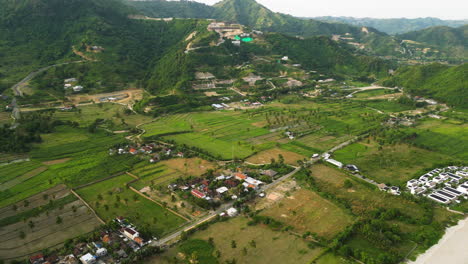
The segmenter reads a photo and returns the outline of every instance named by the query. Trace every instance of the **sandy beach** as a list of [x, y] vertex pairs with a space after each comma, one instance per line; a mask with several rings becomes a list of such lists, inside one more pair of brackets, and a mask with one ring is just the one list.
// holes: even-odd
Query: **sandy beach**
[[416, 261], [408, 263], [410, 264], [438, 264], [442, 263], [453, 264], [468, 264], [468, 217], [467, 219], [462, 220], [455, 226], [453, 226], [447, 229], [445, 234], [439, 242], [424, 253], [419, 256]]

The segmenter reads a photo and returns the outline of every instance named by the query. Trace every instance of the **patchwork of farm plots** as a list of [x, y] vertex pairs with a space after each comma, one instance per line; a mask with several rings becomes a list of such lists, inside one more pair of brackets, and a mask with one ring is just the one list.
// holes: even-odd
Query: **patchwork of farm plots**
[[145, 228], [153, 232], [155, 235], [160, 236], [182, 225], [185, 221], [159, 205], [141, 196], [127, 187], [127, 184], [136, 179], [127, 175], [121, 175], [77, 190], [77, 193], [90, 204], [93, 208], [104, 221], [109, 221], [117, 217], [122, 216], [140, 228]]
[[[276, 105], [252, 110], [248, 112], [226, 111], [195, 113], [174, 115], [164, 117], [142, 127], [146, 132], [144, 137], [161, 136], [165, 139], [172, 140], [179, 144], [183, 144], [198, 148], [221, 159], [246, 158], [259, 151], [273, 148], [277, 142], [283, 149], [292, 151], [305, 156], [309, 156], [319, 151], [324, 151], [331, 147], [367, 130], [373, 125], [377, 125], [380, 117], [374, 111], [360, 107], [358, 103], [349, 103], [344, 105], [336, 104], [327, 104], [327, 110], [321, 110], [319, 104], [304, 104], [301, 109], [296, 105], [285, 105], [289, 108], [280, 108]], [[297, 143], [290, 143], [285, 135], [285, 131], [292, 131], [297, 137]]]

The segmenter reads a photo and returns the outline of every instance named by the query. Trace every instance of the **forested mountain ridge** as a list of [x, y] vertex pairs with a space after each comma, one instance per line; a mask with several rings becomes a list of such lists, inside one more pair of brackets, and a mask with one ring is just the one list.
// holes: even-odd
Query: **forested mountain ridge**
[[402, 34], [396, 36], [400, 38], [406, 40], [410, 40], [422, 43], [426, 43], [434, 46], [440, 49], [449, 53], [454, 57], [459, 57], [468, 58], [468, 25], [464, 25], [464, 26], [456, 28], [447, 27], [445, 26], [433, 27], [418, 31], [414, 31]]
[[468, 107], [468, 80], [467, 76], [468, 72], [468, 64], [466, 64], [454, 67], [440, 64], [436, 64], [412, 66], [403, 67], [396, 71], [395, 75], [384, 81], [383, 84], [390, 87], [397, 86], [403, 87], [407, 93], [422, 96], [427, 96], [448, 104], [450, 106], [467, 109]]
[[353, 25], [358, 26], [366, 26], [375, 28], [380, 31], [384, 32], [388, 34], [401, 34], [413, 31], [416, 31], [431, 27], [439, 26], [458, 27], [468, 24], [468, 20], [444, 20], [437, 18], [430, 17], [409, 19], [410, 18], [390, 18], [386, 19], [374, 18], [365, 18], [345, 17], [341, 17], [323, 16], [321, 17], [315, 17], [311, 18], [314, 19], [326, 22], [333, 22], [344, 23]]
[[[284, 14], [273, 12], [266, 7], [259, 4], [254, 0], [225, 0], [218, 3], [213, 6], [209, 6], [191, 1], [167, 1], [163, 0], [149, 1], [128, 1], [129, 4], [141, 12], [148, 16], [156, 17], [207, 18], [239, 23], [255, 29], [267, 32], [277, 32], [295, 36], [309, 37], [312, 36], [325, 35], [333, 38], [337, 41], [348, 44], [356, 49], [357, 52], [371, 55], [384, 56], [392, 58], [417, 59], [426, 59], [430, 60], [450, 57], [443, 49], [441, 53], [437, 48], [424, 43], [415, 46], [402, 43], [400, 38], [396, 37], [390, 36], [371, 27], [366, 27], [334, 22], [326, 22], [313, 19], [303, 19]], [[433, 48], [432, 52], [427, 53], [419, 52], [427, 48]], [[461, 57], [457, 54], [456, 59]]]

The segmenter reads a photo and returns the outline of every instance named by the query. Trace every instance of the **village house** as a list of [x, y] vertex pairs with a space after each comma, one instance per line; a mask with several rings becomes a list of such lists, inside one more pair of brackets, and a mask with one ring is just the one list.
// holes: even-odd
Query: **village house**
[[40, 264], [44, 262], [44, 255], [42, 253], [32, 256], [29, 257], [29, 262], [32, 264]]
[[78, 264], [78, 259], [77, 261], [76, 257], [72, 254], [65, 256], [63, 259], [59, 260], [58, 264]]
[[86, 254], [81, 257], [80, 258], [80, 262], [81, 260], [82, 264], [94, 264], [96, 263], [96, 259], [92, 254], [88, 253]]
[[132, 228], [124, 228], [123, 231], [124, 235], [128, 237], [129, 239], [133, 240], [137, 237], [139, 237], [139, 233], [135, 230]]
[[428, 197], [433, 200], [440, 203], [447, 204], [450, 202], [450, 201], [446, 199], [435, 194], [430, 194]]
[[234, 217], [238, 215], [238, 212], [236, 208], [232, 207], [230, 208], [226, 211], [227, 213], [230, 217]]
[[224, 186], [219, 188], [218, 189], [217, 187], [216, 192], [221, 195], [227, 192], [228, 191], [230, 190], [226, 187]]
[[240, 173], [235, 173], [235, 175], [234, 175], [236, 179], [241, 181], [246, 179], [248, 176], [243, 173], [239, 172]]
[[206, 194], [198, 190], [194, 189], [191, 192], [192, 195], [196, 197], [201, 199], [205, 199], [206, 198]]

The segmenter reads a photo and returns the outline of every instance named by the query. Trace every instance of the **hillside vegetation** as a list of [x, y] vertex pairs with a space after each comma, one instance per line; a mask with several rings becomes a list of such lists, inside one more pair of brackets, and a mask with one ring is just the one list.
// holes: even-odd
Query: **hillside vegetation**
[[438, 64], [432, 64], [430, 65], [426, 65], [406, 67], [401, 68], [396, 72], [395, 76], [384, 81], [384, 85], [392, 87], [395, 86], [400, 86], [404, 87], [406, 92], [414, 95], [427, 96], [443, 102], [455, 107], [468, 109], [468, 79], [466, 78], [468, 70], [468, 64], [464, 64], [459, 66], [454, 67]]
[[[160, 59], [167, 50], [182, 40], [196, 28], [198, 21], [178, 20], [171, 23], [128, 19], [128, 15], [136, 12], [117, 0], [73, 0], [69, 1], [53, 0], [40, 0], [36, 1], [28, 0], [14, 1], [0, 0], [0, 52], [2, 59], [0, 66], [0, 76], [3, 80], [3, 84], [0, 88], [7, 88], [30, 72], [40, 67], [63, 61], [76, 61], [84, 59], [72, 53], [74, 49], [93, 60], [84, 66], [76, 65], [67, 71], [71, 75], [77, 75], [80, 71], [86, 74], [79, 81], [99, 86], [98, 83], [111, 89], [121, 88], [126, 84], [142, 79], [155, 62]], [[88, 49], [93, 46], [103, 47], [101, 52], [93, 52]]]

